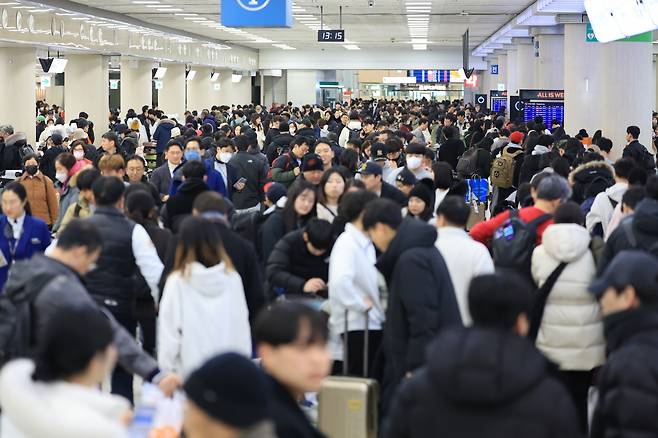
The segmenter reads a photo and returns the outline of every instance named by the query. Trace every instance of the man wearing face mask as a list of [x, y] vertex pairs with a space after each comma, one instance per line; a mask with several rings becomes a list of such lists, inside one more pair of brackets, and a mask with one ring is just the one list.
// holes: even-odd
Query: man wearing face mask
[[[201, 145], [201, 139], [198, 137], [192, 137], [186, 140], [184, 151], [185, 162], [194, 161], [202, 162], [205, 166], [206, 170], [206, 183], [210, 189], [219, 193], [228, 199], [228, 189], [221, 174], [214, 167], [213, 160], [207, 160], [204, 164], [202, 159], [203, 153]], [[170, 197], [176, 194], [183, 180], [182, 175], [182, 166], [180, 166], [174, 173], [169, 193]]]
[[418, 181], [428, 178], [433, 180], [433, 176], [423, 165], [423, 160], [425, 156], [426, 148], [425, 146], [417, 143], [410, 143], [406, 149], [406, 166], [397, 169], [389, 174], [386, 178], [386, 182], [394, 186], [398, 175], [405, 168], [412, 172]]
[[219, 193], [223, 196], [231, 199], [233, 193], [236, 189], [240, 190], [244, 188], [244, 183], [239, 183], [237, 187], [238, 179], [239, 179], [237, 169], [232, 165], [228, 163], [234, 155], [235, 149], [233, 142], [227, 138], [223, 138], [219, 140], [216, 150], [216, 154], [214, 159], [205, 160], [207, 165], [212, 165], [212, 168], [220, 174], [225, 190], [223, 194], [220, 190]]

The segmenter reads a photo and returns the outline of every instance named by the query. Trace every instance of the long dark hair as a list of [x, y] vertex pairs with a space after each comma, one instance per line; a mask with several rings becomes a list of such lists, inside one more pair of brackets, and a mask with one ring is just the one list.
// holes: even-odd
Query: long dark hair
[[5, 186], [3, 192], [9, 191], [12, 192], [18, 196], [21, 202], [25, 202], [24, 210], [27, 215], [31, 216], [32, 214], [30, 205], [27, 199], [27, 193], [25, 188], [20, 182], [14, 181]]
[[178, 237], [178, 242], [176, 252], [174, 270], [181, 272], [184, 276], [189, 265], [194, 262], [198, 262], [207, 267], [211, 267], [219, 264], [223, 262], [228, 270], [233, 270], [233, 263], [225, 251], [219, 231], [209, 220], [197, 217], [189, 216], [182, 221]]
[[50, 382], [69, 378], [77, 374], [85, 371], [96, 354], [103, 352], [113, 343], [114, 335], [110, 322], [100, 311], [92, 306], [63, 307], [54, 314], [47, 323], [38, 342], [35, 358], [35, 369], [32, 378], [37, 381]]
[[315, 186], [306, 180], [299, 179], [293, 183], [288, 190], [286, 203], [281, 213], [286, 227], [286, 232], [292, 231], [298, 228], [300, 219], [304, 221], [311, 217], [316, 216], [316, 207], [314, 206], [309, 214], [302, 218], [299, 218], [294, 208], [295, 201], [304, 191], [309, 190], [314, 193], [316, 205], [317, 203], [317, 191]]
[[126, 215], [138, 224], [143, 225], [154, 220], [157, 216], [155, 205], [155, 202], [152, 195], [140, 187], [134, 188], [129, 192], [127, 190], [137, 186], [134, 185], [130, 185], [126, 191]]
[[[325, 186], [327, 183], [331, 175], [338, 174], [342, 178], [345, 185], [344, 191], [347, 184], [346, 178], [340, 170], [336, 168], [332, 168], [325, 171], [320, 181], [318, 190], [317, 191], [317, 199], [316, 204], [321, 203], [326, 205], [326, 199], [324, 191]], [[341, 195], [337, 201], [340, 202]]]

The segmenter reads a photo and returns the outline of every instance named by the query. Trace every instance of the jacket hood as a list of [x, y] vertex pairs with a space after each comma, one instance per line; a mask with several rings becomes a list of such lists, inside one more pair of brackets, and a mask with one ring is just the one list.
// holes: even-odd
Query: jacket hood
[[25, 143], [27, 142], [27, 138], [25, 133], [20, 132], [16, 132], [5, 139], [5, 143], [7, 146], [11, 146], [23, 142], [21, 143]]
[[541, 145], [536, 145], [533, 150], [532, 153], [532, 155], [542, 155], [550, 152], [550, 150], [548, 147]]
[[477, 328], [461, 328], [442, 332], [428, 350], [427, 372], [431, 384], [442, 396], [456, 404], [485, 405], [508, 403], [523, 395], [542, 380], [547, 372], [548, 362], [527, 339], [493, 329]]
[[581, 182], [585, 183], [591, 181], [596, 177], [604, 177], [612, 180], [614, 177], [614, 168], [604, 161], [593, 161], [581, 165], [575, 168], [569, 175], [569, 182], [572, 186], [577, 182]]
[[658, 235], [658, 201], [650, 198], [646, 198], [640, 202], [635, 210], [633, 217], [633, 225], [635, 229], [641, 233], [652, 236]]
[[362, 127], [362, 126], [361, 122], [357, 120], [357, 121], [352, 120], [348, 122], [347, 127], [349, 129], [361, 129]]
[[206, 267], [200, 263], [193, 261], [181, 275], [184, 280], [194, 289], [199, 293], [206, 296], [217, 296], [226, 290], [222, 285], [226, 285], [228, 280], [229, 273], [223, 262], [217, 265], [210, 267]]
[[[12, 269], [5, 285], [5, 293], [9, 296], [25, 292], [25, 285], [31, 280], [37, 276], [46, 273], [54, 275], [77, 275], [72, 270], [61, 263], [47, 257], [41, 254], [35, 254], [31, 259], [17, 262], [17, 269]], [[21, 270], [19, 264], [23, 265]]]
[[171, 125], [171, 129], [172, 128], [176, 126], [176, 124], [173, 120], [169, 119], [161, 119], [158, 126], [165, 125]]
[[624, 195], [628, 188], [628, 184], [615, 184], [605, 190], [606, 195], [618, 202], [621, 202]]
[[389, 279], [397, 261], [402, 254], [408, 250], [413, 248], [420, 247], [428, 248], [433, 247], [437, 237], [437, 232], [436, 228], [422, 221], [415, 220], [414, 218], [405, 218], [399, 228], [387, 251], [378, 259], [377, 266], [384, 276]]
[[199, 193], [206, 190], [209, 190], [208, 186], [204, 180], [197, 178], [190, 178], [192, 179], [185, 180], [180, 186], [177, 193], [188, 194], [192, 194]]
[[591, 238], [587, 229], [577, 224], [552, 224], [544, 232], [544, 237], [542, 241], [543, 246], [548, 254], [553, 258], [562, 262], [570, 263], [579, 259], [589, 248]]

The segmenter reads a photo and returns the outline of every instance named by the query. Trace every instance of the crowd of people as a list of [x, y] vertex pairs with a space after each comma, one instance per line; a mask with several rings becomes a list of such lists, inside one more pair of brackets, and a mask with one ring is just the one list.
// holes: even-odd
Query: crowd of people
[[[322, 437], [310, 410], [328, 375], [362, 376], [378, 381], [381, 388], [379, 434], [384, 438], [514, 436], [565, 437], [655, 436], [658, 426], [651, 409], [657, 401], [658, 295], [658, 187], [654, 146], [640, 144], [640, 127], [628, 126], [626, 144], [615, 144], [599, 130], [591, 138], [584, 129], [570, 137], [560, 120], [517, 120], [462, 102], [355, 100], [329, 108], [315, 105], [217, 106], [172, 117], [151, 106], [109, 115], [108, 126], [81, 113], [67, 124], [63, 108], [37, 102], [36, 145], [28, 145], [24, 131], [0, 124], [0, 169], [3, 179], [0, 248], [0, 400], [2, 437], [121, 437], [130, 428], [135, 376], [156, 385], [168, 396], [181, 389], [187, 394], [184, 429], [187, 437]], [[112, 395], [97, 390], [109, 374]]]

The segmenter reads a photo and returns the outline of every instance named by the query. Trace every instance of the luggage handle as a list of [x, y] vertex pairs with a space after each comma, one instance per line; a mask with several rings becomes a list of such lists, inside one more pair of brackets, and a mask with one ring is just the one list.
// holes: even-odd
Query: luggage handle
[[[369, 313], [371, 309], [367, 309], [364, 313], [365, 317], [364, 339], [363, 366], [363, 377], [368, 377], [369, 353]], [[343, 375], [347, 377], [348, 373], [348, 309], [345, 309], [344, 322], [343, 356]]]

